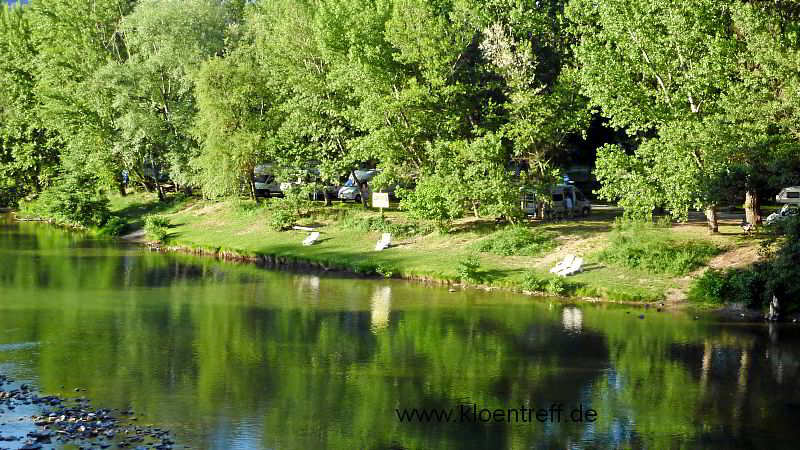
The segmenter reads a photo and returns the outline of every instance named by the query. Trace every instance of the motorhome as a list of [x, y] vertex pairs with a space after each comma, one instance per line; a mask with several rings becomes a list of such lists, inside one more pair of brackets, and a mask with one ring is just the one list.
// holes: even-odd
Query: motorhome
[[283, 195], [280, 185], [277, 181], [272, 168], [272, 164], [263, 164], [255, 167], [253, 175], [254, 187], [257, 195], [263, 197], [268, 197], [278, 195]]
[[791, 187], [787, 187], [782, 189], [778, 195], [776, 195], [776, 200], [778, 203], [791, 204], [796, 204], [800, 205], [800, 186], [793, 186]]
[[521, 205], [523, 212], [527, 215], [539, 218], [560, 217], [588, 216], [591, 212], [592, 207], [590, 203], [578, 188], [569, 184], [560, 184], [550, 188], [550, 198], [544, 200], [538, 199], [532, 190], [526, 191], [522, 198]]

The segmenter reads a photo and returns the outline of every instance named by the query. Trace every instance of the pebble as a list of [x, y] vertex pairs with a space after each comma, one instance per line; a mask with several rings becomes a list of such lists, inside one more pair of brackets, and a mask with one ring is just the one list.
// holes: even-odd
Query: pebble
[[[138, 426], [133, 427], [120, 421], [138, 420], [136, 416], [120, 420], [112, 416], [110, 409], [94, 409], [90, 407], [90, 401], [86, 398], [67, 399], [56, 396], [38, 396], [30, 385], [24, 384], [16, 388], [6, 376], [0, 374], [0, 406], [10, 410], [21, 404], [31, 404], [39, 406], [40, 414], [28, 418], [40, 429], [28, 433], [26, 437], [0, 435], [0, 442], [24, 440], [20, 449], [32, 450], [41, 449], [43, 444], [48, 446], [88, 448], [93, 447], [108, 448], [113, 445], [120, 447], [128, 447], [136, 443], [136, 448], [171, 449], [174, 442], [169, 439], [169, 431], [150, 425], [146, 427]], [[133, 415], [133, 410], [129, 407], [119, 413], [128, 416]], [[118, 435], [126, 438], [117, 442], [113, 439]], [[74, 388], [76, 392], [87, 389]]]

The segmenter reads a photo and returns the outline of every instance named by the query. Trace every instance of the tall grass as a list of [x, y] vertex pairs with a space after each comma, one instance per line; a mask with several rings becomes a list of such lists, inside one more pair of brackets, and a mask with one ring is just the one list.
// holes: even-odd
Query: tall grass
[[550, 250], [557, 246], [555, 239], [558, 234], [540, 229], [532, 229], [521, 226], [512, 226], [503, 229], [492, 234], [474, 244], [472, 249], [477, 251], [497, 254], [507, 256], [515, 255], [522, 256], [534, 256]]
[[678, 240], [668, 235], [665, 231], [646, 224], [630, 224], [613, 229], [609, 237], [609, 246], [598, 255], [600, 260], [609, 263], [653, 273], [664, 273], [676, 276], [684, 275], [706, 264], [711, 257], [720, 253], [722, 249], [711, 243], [697, 240]]

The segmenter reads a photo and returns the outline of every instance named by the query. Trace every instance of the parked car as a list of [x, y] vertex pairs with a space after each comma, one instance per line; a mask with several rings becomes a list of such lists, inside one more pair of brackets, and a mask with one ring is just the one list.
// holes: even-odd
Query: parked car
[[780, 211], [772, 214], [768, 216], [765, 222], [766, 225], [771, 225], [779, 222], [791, 217], [800, 215], [800, 186], [790, 186], [782, 189], [776, 196], [776, 202], [784, 204]]
[[352, 200], [360, 203], [362, 199], [362, 194], [368, 197], [370, 194], [369, 183], [379, 172], [373, 168], [369, 170], [356, 170], [355, 175], [361, 183], [366, 184], [363, 194], [359, 189], [357, 184], [351, 174], [344, 186], [339, 189], [337, 196], [342, 201]]
[[530, 190], [523, 192], [521, 203], [521, 207], [524, 213], [531, 216], [541, 218], [542, 212], [544, 212], [544, 217], [553, 217], [578, 216], [576, 215], [588, 216], [591, 212], [592, 208], [591, 204], [577, 187], [567, 184], [560, 184], [550, 188], [550, 198], [545, 201], [537, 198], [534, 192]]
[[790, 217], [795, 217], [800, 215], [800, 206], [797, 204], [784, 204], [780, 211], [769, 215], [765, 221], [766, 225], [772, 225], [784, 220]]

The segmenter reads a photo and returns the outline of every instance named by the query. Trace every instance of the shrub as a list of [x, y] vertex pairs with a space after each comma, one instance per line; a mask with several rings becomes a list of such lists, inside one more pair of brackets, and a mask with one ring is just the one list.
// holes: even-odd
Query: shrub
[[101, 226], [107, 221], [110, 215], [108, 197], [98, 181], [93, 176], [78, 174], [74, 174], [67, 176], [54, 179], [54, 184], [42, 191], [36, 199], [28, 202], [20, 202], [20, 212], [26, 216], [47, 219], [67, 225], [87, 227], [92, 226]]
[[451, 176], [437, 173], [419, 178], [415, 190], [398, 189], [397, 193], [401, 200], [400, 205], [401, 209], [407, 210], [412, 217], [419, 219], [435, 221], [440, 231], [446, 231], [453, 220], [463, 217], [464, 211], [463, 207], [465, 199], [464, 194], [458, 189], [453, 188], [458, 185], [458, 180]]
[[375, 269], [376, 273], [386, 278], [390, 278], [394, 276], [397, 272], [396, 268], [390, 265], [386, 264], [379, 264]]
[[277, 231], [289, 230], [295, 222], [297, 218], [295, 214], [291, 210], [283, 208], [270, 208], [268, 222], [269, 227]]
[[166, 242], [169, 232], [168, 230], [170, 225], [169, 219], [156, 215], [149, 215], [144, 218], [144, 228], [147, 238], [152, 241]]
[[[791, 312], [800, 309], [800, 283], [796, 282], [800, 274], [800, 219], [793, 219], [781, 224], [781, 232], [787, 234], [775, 252], [766, 251], [763, 260], [747, 268], [731, 269], [724, 271], [707, 271], [704, 275], [693, 282], [688, 295], [689, 299], [693, 301], [712, 303], [730, 302], [742, 304], [752, 308], [765, 307], [775, 295], [780, 302], [782, 312]], [[767, 241], [764, 248], [769, 249], [772, 242]]]
[[537, 292], [545, 292], [549, 281], [545, 278], [540, 278], [536, 272], [532, 271], [526, 271], [523, 276], [522, 285], [523, 289], [528, 291]]
[[545, 231], [540, 229], [531, 229], [521, 226], [511, 226], [503, 229], [473, 244], [473, 249], [482, 252], [488, 252], [506, 256], [517, 255], [533, 256], [549, 250], [556, 246], [555, 238], [556, 234], [552, 232]]
[[554, 295], [566, 295], [569, 288], [569, 283], [561, 277], [556, 277], [552, 278], [548, 281], [545, 289], [547, 293]]
[[474, 254], [470, 254], [458, 263], [458, 270], [460, 278], [464, 281], [477, 283], [481, 281], [480, 270], [480, 258]]
[[720, 249], [711, 243], [699, 241], [692, 241], [680, 242], [667, 236], [665, 232], [649, 227], [630, 227], [618, 228], [611, 232], [609, 240], [609, 246], [599, 254], [599, 259], [605, 262], [616, 264], [635, 269], [639, 269], [654, 273], [668, 273], [674, 275], [683, 275], [702, 266], [713, 256], [719, 253]]
[[704, 303], [721, 303], [723, 299], [725, 284], [725, 272], [713, 269], [709, 269], [700, 277], [693, 281], [688, 293], [687, 294], [688, 299], [695, 302]]
[[100, 230], [101, 235], [113, 236], [117, 236], [121, 234], [128, 225], [127, 219], [117, 216], [111, 216], [108, 220], [103, 226]]

